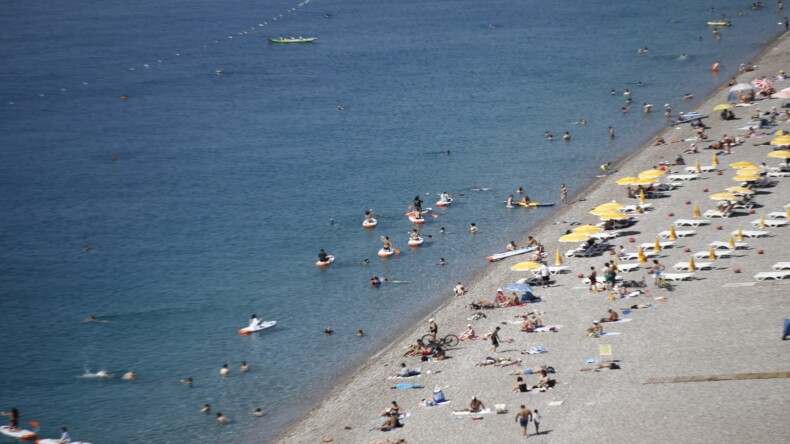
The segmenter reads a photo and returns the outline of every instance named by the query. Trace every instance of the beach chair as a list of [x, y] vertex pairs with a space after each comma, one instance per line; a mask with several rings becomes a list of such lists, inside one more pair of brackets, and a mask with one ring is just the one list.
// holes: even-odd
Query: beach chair
[[566, 257], [589, 257], [593, 255], [594, 255], [594, 253], [592, 249], [588, 249], [578, 248], [576, 249], [568, 250], [565, 254]]
[[[638, 254], [634, 252], [635, 253], [627, 253], [624, 255], [619, 256], [620, 260], [628, 261], [638, 259]], [[645, 251], [643, 252], [646, 258], [651, 258], [657, 256], [657, 252], [653, 251]]]
[[[675, 234], [678, 238], [684, 238], [691, 235], [695, 234], [695, 230], [677, 230], [676, 229]], [[665, 239], [669, 238], [671, 233], [670, 231], [663, 231], [658, 234], [659, 238]]]
[[670, 281], [674, 281], [693, 280], [696, 273], [690, 272], [688, 273], [662, 273], [661, 276], [665, 279]]
[[674, 222], [674, 225], [679, 226], [687, 226], [698, 227], [702, 225], [706, 225], [709, 224], [709, 221], [700, 219], [679, 219]]
[[708, 218], [712, 218], [717, 217], [726, 218], [730, 216], [732, 212], [728, 211], [724, 211], [714, 210], [710, 209], [712, 210], [708, 210], [703, 214], [703, 217]]
[[[700, 167], [700, 171], [707, 173], [712, 172], [717, 170], [718, 168], [717, 166], [709, 165], [707, 166], [702, 166]], [[696, 167], [694, 166], [687, 166], [685, 169], [686, 172], [691, 173], [695, 173], [696, 171]]]
[[[753, 238], [757, 238], [767, 236], [771, 233], [767, 231], [749, 230], [742, 230], [741, 233], [744, 237]], [[737, 230], [730, 233], [733, 235], [737, 235], [738, 231]]]
[[790, 277], [790, 271], [775, 271], [773, 272], [761, 272], [755, 275], [755, 279], [759, 281], [763, 281], [767, 279], [782, 280], [787, 277]]
[[[648, 242], [646, 243], [639, 244], [643, 250], [651, 250], [655, 248], [655, 242]], [[675, 242], [673, 241], [662, 241], [664, 242], [659, 242], [659, 247], [660, 245], [661, 249], [669, 248], [673, 247]]]
[[754, 207], [755, 202], [754, 201], [750, 201], [746, 203], [735, 203], [732, 205], [732, 209], [750, 209]]
[[[678, 262], [673, 265], [673, 268], [677, 271], [685, 271], [689, 270], [690, 262]], [[713, 265], [711, 262], [699, 262], [695, 264], [695, 268], [701, 270], [707, 269], [711, 269]]]
[[617, 265], [617, 269], [621, 272], [626, 273], [640, 268], [642, 264], [636, 263], [632, 263], [634, 264], [619, 264]]
[[570, 267], [568, 266], [549, 266], [549, 271], [552, 276], [563, 273], [563, 272], [570, 271]]
[[785, 212], [771, 212], [765, 216], [769, 219], [787, 219], [787, 213]]
[[620, 233], [619, 231], [611, 231], [607, 232], [602, 232], [591, 234], [590, 237], [596, 239], [600, 241], [604, 241], [616, 238]]
[[[714, 254], [717, 259], [726, 258], [732, 258], [733, 250], [714, 250]], [[696, 259], [705, 259], [709, 257], [710, 251], [699, 251], [701, 252], [694, 253], [693, 256]]]
[[790, 262], [778, 262], [771, 266], [776, 271], [786, 270], [790, 269]]
[[[700, 175], [698, 174], [672, 174], [674, 175], [669, 175], [667, 176], [667, 180], [672, 182], [677, 181], [689, 181], [699, 179]], [[691, 171], [694, 171], [693, 167]]]
[[790, 172], [782, 171], [778, 171], [774, 172], [768, 172], [766, 175], [767, 177], [778, 178], [790, 177]]
[[[769, 227], [774, 228], [785, 226], [788, 224], [788, 220], [767, 219], [763, 221], [764, 225]], [[759, 227], [760, 223], [760, 219], [753, 221], [751, 223], [754, 227]]]
[[[722, 249], [731, 250], [729, 242], [720, 241], [716, 241], [708, 244], [715, 249]], [[744, 249], [748, 247], [748, 244], [745, 242], [734, 242], [735, 249]]]
[[656, 191], [672, 191], [677, 189], [682, 186], [682, 185], [676, 182], [664, 182], [666, 183], [661, 183], [655, 186]]

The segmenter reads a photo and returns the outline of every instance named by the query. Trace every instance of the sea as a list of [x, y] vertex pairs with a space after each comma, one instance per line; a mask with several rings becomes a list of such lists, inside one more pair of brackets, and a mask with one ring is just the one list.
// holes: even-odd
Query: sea
[[[675, 113], [691, 109], [784, 30], [775, 3], [754, 11], [747, 1], [665, 1], [407, 0], [202, 0], [76, 1], [2, 0], [0, 7], [0, 316], [3, 342], [0, 363], [0, 410], [18, 407], [24, 420], [40, 423], [39, 437], [56, 437], [65, 425], [75, 439], [99, 443], [260, 443], [273, 439], [364, 362], [453, 295], [455, 282], [467, 283], [489, 266], [485, 258], [553, 216], [558, 207], [505, 209], [504, 200], [521, 186], [534, 202], [558, 202], [560, 185], [566, 184], [572, 197], [593, 182], [603, 163], [625, 158], [664, 127], [663, 106], [669, 102]], [[427, 243], [416, 250], [405, 245], [413, 226], [403, 215], [418, 194], [433, 211], [421, 229]], [[277, 326], [249, 337], [237, 334], [253, 313]], [[318, 37], [312, 44], [269, 44], [266, 39], [284, 36]], [[384, 260], [376, 255], [385, 234], [401, 254]], [[324, 270], [313, 266], [322, 247], [337, 260]], [[716, 41], [707, 20], [732, 20]], [[456, 198], [449, 209], [433, 205], [444, 190]], [[367, 209], [380, 221], [374, 230], [360, 227]], [[372, 276], [398, 281], [375, 288], [368, 284]], [[223, 412], [233, 422], [218, 426], [213, 415]], [[633, 101], [631, 113], [623, 113], [627, 88]], [[130, 369], [138, 375], [133, 382], [118, 379]], [[110, 380], [94, 377], [101, 369], [116, 376]], [[220, 378], [219, 369], [227, 362], [232, 375]], [[640, 110], [646, 101], [656, 107], [649, 115]], [[238, 371], [242, 360], [251, 365], [249, 374]], [[717, 75], [709, 69], [716, 60], [723, 64]], [[267, 413], [261, 418], [249, 415], [257, 407]], [[211, 404], [211, 415], [199, 413], [204, 404]], [[664, 148], [669, 159], [681, 149]], [[90, 314], [106, 322], [84, 322]], [[178, 382], [192, 376], [192, 388]], [[569, 131], [571, 142], [558, 140]]]

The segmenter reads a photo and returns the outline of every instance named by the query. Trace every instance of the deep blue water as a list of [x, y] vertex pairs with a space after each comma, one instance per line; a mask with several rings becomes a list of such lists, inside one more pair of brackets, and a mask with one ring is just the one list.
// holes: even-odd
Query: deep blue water
[[[537, 201], [556, 201], [563, 182], [574, 192], [589, 184], [600, 164], [627, 155], [664, 125], [660, 106], [670, 101], [677, 112], [689, 108], [756, 54], [780, 29], [774, 5], [736, 17], [746, 2], [664, 2], [410, 1], [315, 0], [300, 7], [298, 0], [94, 1], [60, 2], [5, 0], [0, 6], [0, 316], [5, 340], [0, 369], [0, 408], [18, 407], [26, 418], [42, 422], [42, 436], [53, 436], [67, 424], [75, 438], [99, 442], [258, 442], [272, 438], [328, 391], [344, 374], [450, 295], [455, 280], [466, 281], [485, 268], [484, 258], [552, 214], [550, 209], [505, 211], [501, 202], [520, 185]], [[464, 195], [422, 229], [434, 237], [418, 251], [405, 246], [410, 224], [402, 215], [416, 193], [430, 206], [443, 190]], [[252, 313], [280, 322], [276, 328], [251, 338], [236, 335]], [[135, 383], [79, 378], [86, 369], [139, 373]], [[723, 13], [736, 24], [716, 43], [704, 22]], [[387, 261], [375, 258], [382, 234], [390, 235], [403, 254]], [[288, 35], [318, 36], [313, 45], [269, 45], [265, 38]], [[236, 421], [221, 427], [197, 411], [207, 402]], [[339, 258], [327, 271], [312, 266], [319, 247]], [[362, 214], [370, 208], [383, 215], [376, 230], [361, 229]], [[413, 282], [372, 289], [367, 280], [374, 275]], [[635, 111], [621, 115], [624, 98], [608, 91], [631, 88]], [[574, 141], [548, 143], [542, 133], [571, 133]], [[81, 322], [91, 312], [111, 322], [103, 325]], [[251, 363], [253, 371], [243, 376], [236, 370], [243, 359]], [[226, 361], [235, 373], [223, 380], [217, 372]], [[259, 420], [246, 414], [258, 406], [270, 414]], [[652, 116], [638, 110], [645, 100], [657, 106]], [[725, 63], [717, 78], [708, 69], [716, 59]], [[177, 383], [187, 375], [196, 378], [192, 389]], [[320, 333], [329, 324], [338, 332], [328, 339]], [[466, 229], [472, 221], [481, 228], [474, 237]], [[616, 127], [617, 139], [609, 141], [609, 125]], [[682, 103], [687, 90], [698, 99]], [[369, 336], [356, 339], [355, 330], [364, 329]]]

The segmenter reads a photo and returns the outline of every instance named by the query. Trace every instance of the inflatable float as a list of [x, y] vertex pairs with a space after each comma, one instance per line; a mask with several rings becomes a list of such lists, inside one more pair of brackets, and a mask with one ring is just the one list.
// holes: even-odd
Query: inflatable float
[[278, 321], [263, 321], [258, 323], [258, 327], [246, 327], [239, 330], [239, 335], [247, 335], [261, 331], [267, 329], [274, 327]]
[[332, 263], [335, 259], [335, 257], [331, 255], [327, 255], [327, 261], [322, 262], [321, 260], [315, 262], [316, 267], [322, 268], [327, 266]]
[[377, 220], [374, 218], [369, 219], [371, 220], [363, 220], [362, 225], [363, 228], [372, 228], [376, 226], [377, 224]]
[[413, 247], [419, 247], [423, 244], [424, 240], [422, 237], [418, 237], [415, 239], [409, 239], [408, 244], [408, 246]]
[[4, 435], [19, 439], [32, 439], [36, 437], [36, 433], [32, 431], [23, 429], [19, 429], [12, 431], [10, 430], [10, 426], [4, 426], [0, 427], [0, 433], [4, 434]]
[[721, 26], [728, 27], [732, 25], [732, 23], [727, 21], [708, 21], [707, 24], [709, 26]]

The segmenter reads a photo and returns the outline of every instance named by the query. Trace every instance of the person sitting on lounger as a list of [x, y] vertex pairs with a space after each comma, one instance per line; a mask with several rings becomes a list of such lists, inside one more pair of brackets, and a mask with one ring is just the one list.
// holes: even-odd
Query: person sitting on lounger
[[597, 337], [601, 334], [603, 333], [603, 328], [601, 324], [596, 320], [597, 321], [593, 321], [593, 326], [587, 329], [587, 332], [588, 336], [593, 337]]
[[581, 367], [580, 371], [598, 371], [602, 369], [612, 369], [612, 370], [621, 368], [617, 363], [613, 362], [606, 362], [582, 368]]
[[477, 338], [476, 332], [475, 331], [471, 324], [468, 324], [466, 330], [459, 335], [459, 340], [463, 341], [464, 340], [472, 340]]
[[608, 316], [604, 318], [602, 318], [600, 322], [614, 322], [618, 321], [619, 317], [616, 311], [609, 309], [608, 312]]

